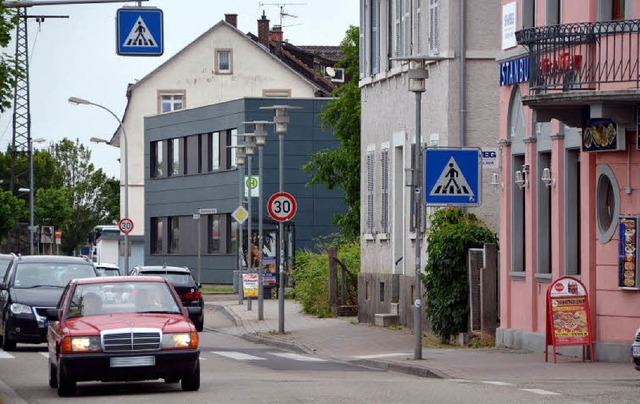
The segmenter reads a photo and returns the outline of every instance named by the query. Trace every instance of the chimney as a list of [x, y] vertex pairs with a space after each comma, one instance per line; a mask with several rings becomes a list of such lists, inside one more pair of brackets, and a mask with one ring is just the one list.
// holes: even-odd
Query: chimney
[[270, 39], [275, 41], [282, 42], [283, 40], [283, 34], [282, 27], [279, 25], [274, 25], [273, 29], [270, 32]]
[[237, 28], [237, 14], [225, 14], [225, 22], [226, 22], [236, 28]]
[[259, 42], [266, 47], [269, 48], [269, 21], [266, 17], [264, 10], [262, 17], [258, 21], [258, 34]]

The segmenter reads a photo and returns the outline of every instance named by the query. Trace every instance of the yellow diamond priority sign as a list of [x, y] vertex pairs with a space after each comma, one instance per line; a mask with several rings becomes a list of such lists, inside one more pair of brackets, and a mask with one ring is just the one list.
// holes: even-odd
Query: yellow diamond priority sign
[[245, 222], [248, 217], [248, 212], [243, 206], [239, 206], [231, 215], [235, 220], [241, 224]]

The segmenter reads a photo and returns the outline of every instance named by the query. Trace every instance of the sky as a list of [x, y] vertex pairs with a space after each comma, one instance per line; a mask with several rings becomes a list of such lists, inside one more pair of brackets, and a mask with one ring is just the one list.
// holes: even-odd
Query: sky
[[[64, 138], [75, 140], [90, 148], [94, 165], [103, 169], [109, 177], [119, 177], [119, 149], [109, 145], [90, 143], [91, 136], [110, 140], [118, 125], [117, 120], [107, 112], [92, 106], [69, 104], [67, 100], [71, 96], [83, 98], [104, 106], [121, 119], [125, 108], [127, 85], [142, 78], [224, 18], [224, 14], [238, 14], [238, 29], [257, 34], [257, 21], [264, 11], [272, 26], [280, 23], [280, 9], [293, 16], [283, 18], [282, 23], [285, 39], [296, 45], [339, 45], [350, 25], [359, 26], [359, 0], [258, 1], [254, 0], [151, 0], [140, 3], [144, 7], [157, 7], [164, 11], [164, 54], [159, 57], [146, 57], [118, 56], [116, 52], [116, 12], [120, 7], [137, 5], [137, 1], [119, 3], [43, 6], [32, 7], [26, 12], [30, 15], [67, 16], [69, 18], [49, 18], [40, 23], [31, 18], [28, 23], [28, 32], [31, 133], [32, 139], [45, 139], [44, 143], [34, 143], [34, 148], [43, 148]], [[12, 109], [0, 115], [0, 150], [5, 151], [12, 140]], [[12, 56], [15, 52], [15, 41], [2, 51]]]

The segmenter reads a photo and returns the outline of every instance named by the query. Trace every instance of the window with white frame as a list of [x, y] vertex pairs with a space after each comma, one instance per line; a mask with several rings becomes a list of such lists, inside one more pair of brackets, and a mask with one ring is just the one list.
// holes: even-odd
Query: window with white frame
[[179, 93], [160, 93], [159, 96], [160, 109], [160, 113], [165, 113], [184, 109], [184, 92]]
[[372, 234], [375, 232], [374, 215], [374, 201], [375, 193], [374, 195], [375, 165], [375, 150], [374, 146], [369, 146], [367, 149], [366, 159], [367, 169], [367, 209], [366, 234]]
[[232, 74], [232, 49], [217, 49], [215, 53], [216, 55], [215, 70], [217, 74]]
[[389, 234], [389, 210], [390, 208], [389, 204], [390, 198], [390, 183], [389, 160], [389, 144], [383, 146], [381, 152], [381, 233], [385, 234]]
[[435, 55], [439, 53], [439, 6], [439, 0], [430, 0], [429, 13], [429, 51], [431, 55]]

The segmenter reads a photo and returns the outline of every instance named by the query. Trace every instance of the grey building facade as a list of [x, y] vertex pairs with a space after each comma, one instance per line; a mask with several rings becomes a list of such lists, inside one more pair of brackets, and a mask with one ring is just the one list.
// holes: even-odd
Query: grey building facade
[[[145, 222], [147, 230], [145, 236], [145, 265], [161, 264], [187, 266], [205, 283], [233, 284], [233, 273], [239, 266], [236, 231], [238, 225], [232, 214], [241, 204], [242, 182], [246, 173], [240, 174], [236, 165], [235, 149], [229, 146], [237, 145], [237, 134], [253, 132], [253, 127], [242, 123], [253, 121], [273, 121], [273, 111], [260, 108], [276, 105], [295, 105], [303, 109], [289, 111], [290, 123], [284, 139], [283, 169], [284, 173], [283, 189], [295, 197], [297, 204], [297, 214], [285, 226], [286, 259], [288, 263], [296, 249], [313, 249], [318, 238], [338, 231], [332, 223], [334, 215], [345, 211], [342, 192], [328, 189], [323, 186], [306, 186], [309, 176], [299, 168], [309, 160], [309, 155], [323, 149], [334, 149], [340, 144], [331, 132], [323, 131], [319, 115], [330, 98], [305, 99], [243, 98], [232, 101], [145, 118]], [[264, 150], [263, 175], [258, 181], [263, 193], [264, 261], [269, 272], [277, 268], [278, 223], [269, 217], [266, 204], [270, 196], [279, 191], [279, 145], [278, 138], [270, 125]], [[252, 234], [258, 234], [258, 197], [252, 197]], [[252, 176], [258, 176], [258, 152], [252, 159]], [[193, 218], [200, 208], [215, 209], [215, 213]], [[246, 252], [247, 234], [247, 222], [245, 222], [242, 240]], [[246, 171], [248, 164], [239, 169]]]

